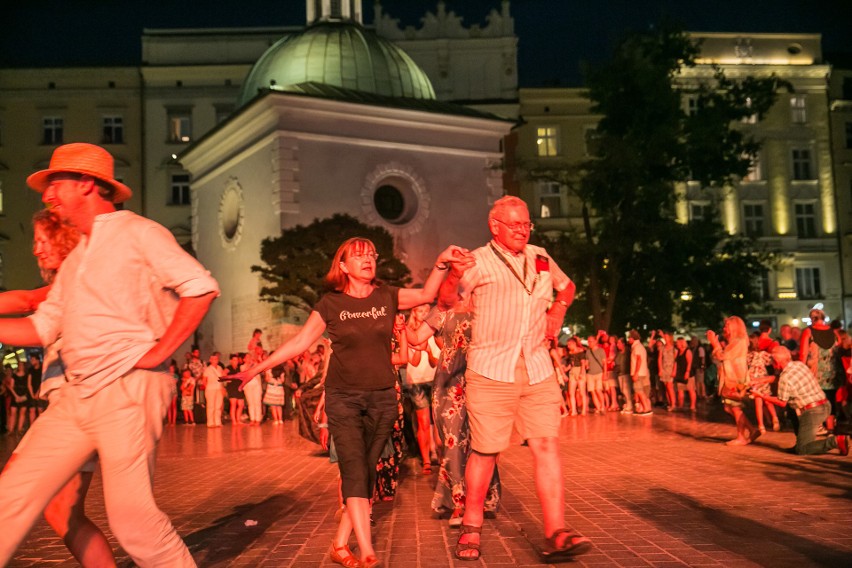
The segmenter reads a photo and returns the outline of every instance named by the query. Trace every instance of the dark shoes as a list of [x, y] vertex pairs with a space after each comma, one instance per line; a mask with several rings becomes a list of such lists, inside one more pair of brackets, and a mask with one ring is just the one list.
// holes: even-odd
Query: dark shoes
[[[459, 538], [459, 542], [457, 542], [454, 553], [456, 558], [463, 561], [478, 561], [481, 555], [480, 548], [480, 543], [467, 542], [465, 543], [460, 542], [463, 535], [470, 534], [481, 534], [482, 527], [462, 524], [460, 528]], [[475, 551], [475, 553], [470, 555], [462, 555], [462, 553], [467, 551]]]
[[[587, 538], [580, 535], [574, 531], [566, 528], [556, 530], [551, 536], [546, 539], [545, 547], [540, 553], [541, 560], [547, 563], [559, 562], [569, 560], [576, 556], [589, 551], [592, 547], [591, 541]], [[560, 545], [560, 536], [562, 545]]]

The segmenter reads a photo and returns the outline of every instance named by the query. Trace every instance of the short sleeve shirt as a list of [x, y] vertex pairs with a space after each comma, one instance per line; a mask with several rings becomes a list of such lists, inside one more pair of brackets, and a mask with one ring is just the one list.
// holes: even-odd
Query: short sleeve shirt
[[542, 247], [527, 245], [521, 254], [511, 255], [493, 241], [489, 244], [472, 251], [477, 264], [467, 271], [460, 282], [463, 294], [471, 297], [474, 316], [471, 343], [468, 352], [468, 368], [492, 380], [503, 382], [514, 382], [514, 369], [519, 358], [523, 355], [531, 384], [542, 382], [554, 374], [553, 366], [545, 340], [547, 311], [553, 299], [553, 293], [564, 289], [572, 282]]
[[391, 343], [394, 321], [398, 308], [398, 287], [378, 286], [366, 298], [356, 298], [341, 292], [333, 292], [325, 295], [317, 303], [314, 309], [325, 322], [332, 345], [332, 352], [325, 384], [326, 388], [336, 388], [352, 390], [378, 390], [395, 387], [396, 376], [391, 361]]
[[588, 363], [587, 373], [591, 375], [603, 374], [606, 355], [604, 349], [597, 347], [594, 349], [586, 349], [586, 356]]
[[637, 340], [631, 344], [631, 357], [630, 372], [631, 376], [646, 377], [650, 375], [647, 360], [647, 351], [643, 344]]

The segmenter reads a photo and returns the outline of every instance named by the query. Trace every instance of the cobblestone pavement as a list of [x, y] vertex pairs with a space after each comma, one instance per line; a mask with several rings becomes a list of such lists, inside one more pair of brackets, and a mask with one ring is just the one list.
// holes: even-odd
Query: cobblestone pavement
[[[749, 447], [727, 447], [722, 442], [734, 436], [734, 424], [715, 408], [694, 414], [657, 411], [653, 418], [612, 414], [564, 418], [561, 439], [567, 522], [594, 541], [594, 549], [574, 562], [584, 566], [770, 566], [774, 567], [849, 566], [852, 555], [852, 459], [833, 454], [801, 458], [781, 451], [795, 443], [792, 432], [768, 433]], [[160, 445], [155, 488], [158, 504], [171, 518], [201, 567], [334, 567], [326, 555], [335, 526], [337, 471], [316, 446], [300, 438], [292, 421], [283, 426], [167, 427]], [[376, 504], [374, 538], [380, 559], [389, 567], [477, 566], [453, 559], [452, 550], [457, 532], [432, 514], [429, 508], [434, 478], [420, 475], [417, 464], [412, 459], [404, 463], [399, 492], [394, 502]], [[534, 548], [542, 542], [540, 511], [535, 495], [529, 450], [518, 446], [500, 457], [503, 500], [497, 519], [485, 520], [481, 566], [541, 566]], [[75, 566], [68, 552], [41, 520], [19, 550], [10, 567]], [[88, 513], [102, 527], [107, 528], [98, 473], [89, 496]], [[6, 461], [16, 440], [8, 436], [0, 441], [0, 464]], [[110, 535], [121, 567], [133, 565]]]

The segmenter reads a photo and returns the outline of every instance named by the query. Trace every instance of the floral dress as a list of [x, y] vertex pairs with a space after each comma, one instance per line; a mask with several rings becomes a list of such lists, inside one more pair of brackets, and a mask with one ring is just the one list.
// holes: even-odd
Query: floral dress
[[839, 385], [836, 380], [836, 376], [834, 364], [832, 360], [833, 354], [833, 346], [836, 341], [836, 337], [832, 329], [828, 329], [816, 328], [809, 326], [811, 334], [806, 362], [811, 371], [816, 377], [819, 383], [820, 388], [827, 391], [837, 389]]
[[397, 489], [399, 477], [399, 467], [402, 460], [403, 448], [403, 433], [404, 413], [399, 380], [397, 380], [395, 387], [397, 395], [398, 418], [394, 425], [390, 438], [377, 464], [377, 473], [376, 492], [379, 499], [386, 501], [392, 500]]
[[[443, 449], [437, 483], [431, 504], [433, 511], [451, 510], [464, 507], [465, 501], [464, 475], [467, 459], [470, 452], [470, 434], [465, 401], [465, 387], [466, 353], [471, 340], [471, 313], [445, 312], [433, 309], [426, 321], [434, 329], [442, 335], [443, 346], [435, 374], [432, 403], [435, 424], [442, 442]], [[484, 509], [487, 513], [496, 511], [500, 497], [500, 484], [496, 465], [486, 497]]]
[[[763, 351], [749, 351], [747, 356], [748, 374], [748, 383], [752, 385], [752, 382], [767, 376], [767, 366], [772, 364], [772, 358], [769, 352]], [[752, 387], [753, 391], [765, 395], [771, 395], [771, 388], [769, 383], [762, 382], [756, 383]]]

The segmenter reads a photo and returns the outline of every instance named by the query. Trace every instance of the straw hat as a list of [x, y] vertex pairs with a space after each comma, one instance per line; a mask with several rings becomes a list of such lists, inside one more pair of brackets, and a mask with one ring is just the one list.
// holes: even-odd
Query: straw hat
[[117, 203], [124, 202], [132, 196], [132, 191], [129, 187], [114, 179], [114, 161], [109, 152], [98, 146], [86, 143], [70, 143], [58, 147], [53, 153], [48, 169], [34, 173], [27, 178], [27, 183], [31, 188], [40, 193], [44, 192], [50, 183], [49, 179], [52, 174], [61, 173], [76, 173], [86, 175], [100, 180], [114, 187], [116, 191], [113, 202]]

